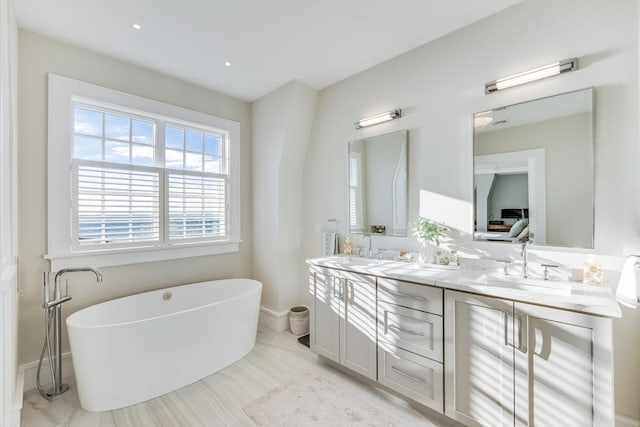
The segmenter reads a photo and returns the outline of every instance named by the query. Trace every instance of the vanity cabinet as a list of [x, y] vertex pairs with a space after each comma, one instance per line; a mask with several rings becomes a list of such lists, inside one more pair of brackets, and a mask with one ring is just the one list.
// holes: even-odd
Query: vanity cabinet
[[468, 426], [553, 427], [614, 426], [612, 371], [612, 322], [610, 318], [573, 311], [478, 294], [474, 290], [462, 291], [379, 276], [358, 273], [338, 268], [310, 265], [311, 320], [310, 346], [315, 352]]
[[378, 382], [412, 399], [440, 412], [443, 412], [444, 399], [443, 372], [443, 289], [385, 278], [378, 278], [378, 300], [377, 304], [378, 338]]
[[611, 321], [605, 318], [517, 302], [447, 290], [444, 299], [445, 333], [445, 414], [469, 426], [605, 426], [614, 425], [612, 390]]
[[311, 317], [310, 334], [310, 346], [315, 352], [344, 366], [372, 380], [377, 380], [376, 349], [376, 277], [314, 266], [310, 270]]

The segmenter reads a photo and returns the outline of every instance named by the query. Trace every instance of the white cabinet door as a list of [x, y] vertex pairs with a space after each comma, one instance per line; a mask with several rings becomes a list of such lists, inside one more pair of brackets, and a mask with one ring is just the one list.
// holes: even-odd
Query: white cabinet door
[[310, 348], [314, 351], [323, 356], [336, 362], [340, 361], [339, 353], [340, 347], [339, 332], [342, 307], [341, 301], [342, 291], [340, 279], [330, 274], [326, 274], [323, 270], [311, 268], [309, 277], [310, 283], [311, 304], [310, 327]]
[[512, 318], [513, 312], [513, 303], [507, 301], [446, 290], [445, 298], [445, 414], [469, 426], [514, 426], [514, 358]]
[[340, 332], [340, 364], [351, 369], [360, 374], [375, 381], [377, 377], [376, 317], [376, 290], [375, 277], [347, 274], [342, 280], [344, 294], [345, 314], [344, 319], [341, 319]]
[[376, 277], [363, 275], [344, 271], [311, 267], [310, 273], [311, 312], [310, 319], [310, 347], [315, 352], [373, 380], [377, 380], [376, 316]]
[[573, 427], [598, 426], [614, 426], [612, 387], [611, 320], [593, 316], [526, 304], [515, 303], [515, 361], [516, 425], [536, 427], [554, 426]]

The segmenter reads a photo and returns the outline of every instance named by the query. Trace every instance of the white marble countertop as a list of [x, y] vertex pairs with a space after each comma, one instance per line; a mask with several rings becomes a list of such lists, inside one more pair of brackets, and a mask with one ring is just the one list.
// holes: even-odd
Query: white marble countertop
[[509, 276], [504, 276], [498, 262], [487, 260], [473, 260], [463, 261], [460, 269], [452, 269], [447, 267], [427, 266], [407, 262], [340, 256], [312, 258], [307, 261], [310, 265], [332, 268], [411, 282], [516, 301], [608, 317], [621, 317], [621, 311], [610, 288], [606, 286], [593, 286], [566, 280], [552, 274], [549, 281], [543, 281], [541, 272], [532, 269], [529, 280], [522, 278], [519, 268], [512, 268]]

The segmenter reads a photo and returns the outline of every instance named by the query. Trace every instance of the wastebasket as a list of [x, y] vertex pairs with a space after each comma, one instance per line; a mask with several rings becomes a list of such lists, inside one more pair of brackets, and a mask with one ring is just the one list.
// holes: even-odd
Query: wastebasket
[[289, 313], [290, 327], [292, 334], [299, 336], [309, 333], [309, 308], [305, 306], [296, 306], [291, 308]]

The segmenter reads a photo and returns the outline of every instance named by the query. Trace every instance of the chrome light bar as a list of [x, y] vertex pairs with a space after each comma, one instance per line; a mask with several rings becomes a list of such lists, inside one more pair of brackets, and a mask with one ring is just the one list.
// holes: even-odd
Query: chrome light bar
[[578, 70], [578, 58], [570, 58], [537, 68], [489, 82], [485, 84], [485, 94], [489, 94], [493, 92], [535, 81], [567, 72]]

